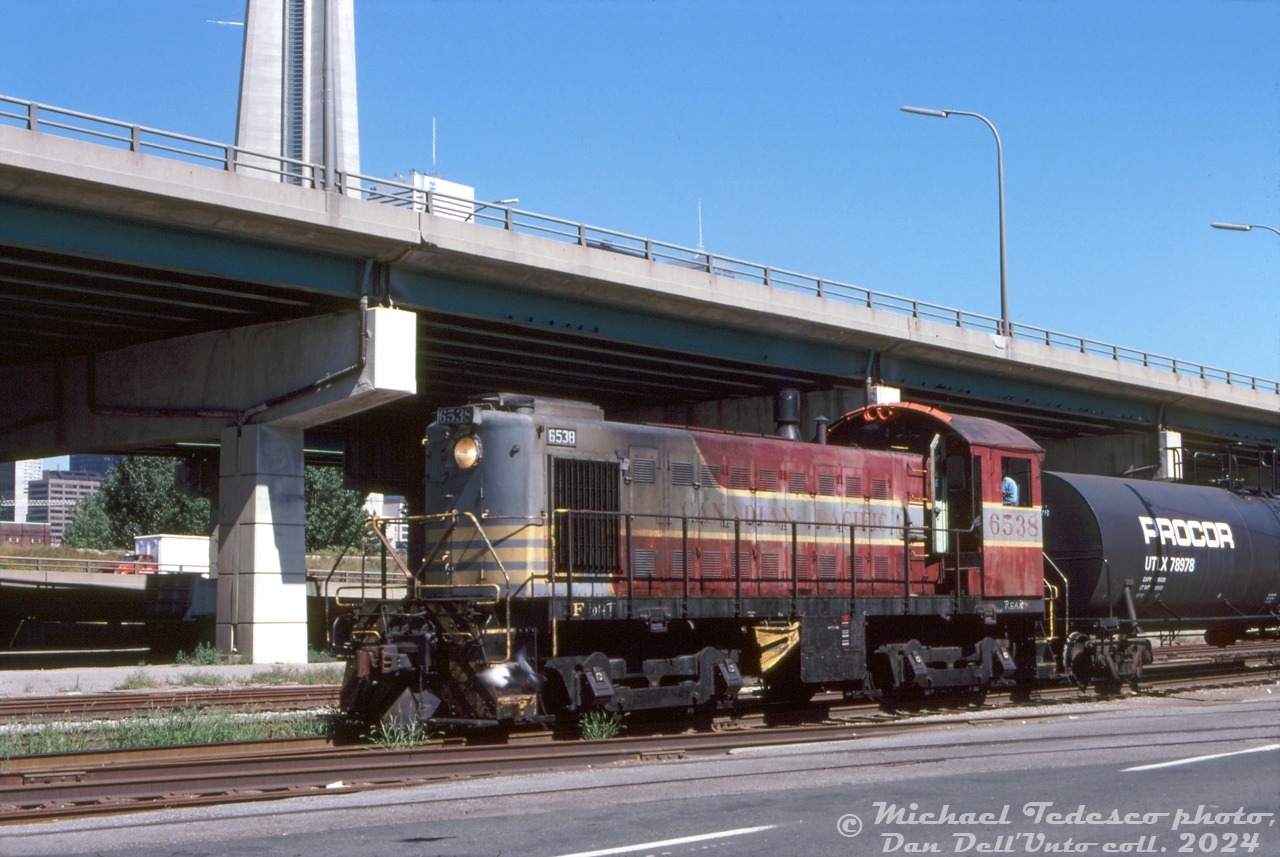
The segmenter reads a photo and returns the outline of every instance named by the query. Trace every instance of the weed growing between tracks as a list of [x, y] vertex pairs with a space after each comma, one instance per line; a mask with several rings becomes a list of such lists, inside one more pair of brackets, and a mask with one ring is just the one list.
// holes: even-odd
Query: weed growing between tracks
[[325, 715], [311, 714], [293, 717], [265, 719], [217, 709], [180, 709], [175, 711], [153, 712], [108, 723], [93, 724], [83, 729], [70, 724], [42, 721], [16, 725], [0, 733], [0, 770], [12, 756], [100, 749], [120, 749], [300, 737], [329, 737], [332, 732], [331, 718]]
[[104, 735], [104, 746], [126, 748], [210, 743], [274, 738], [323, 736], [328, 734], [329, 727], [328, 718], [313, 716], [269, 720], [239, 716], [232, 712], [220, 710], [179, 709], [171, 712], [154, 713], [140, 717], [121, 720], [114, 729]]
[[275, 666], [267, 670], [256, 672], [246, 677], [230, 677], [212, 671], [191, 673], [161, 678], [147, 674], [140, 670], [129, 676], [114, 689], [122, 691], [153, 689], [169, 685], [178, 685], [184, 687], [220, 687], [232, 684], [243, 686], [294, 684], [308, 686], [342, 684], [345, 666], [339, 663], [317, 669], [304, 669], [288, 666]]
[[423, 723], [416, 723], [410, 726], [398, 726], [379, 722], [370, 729], [367, 734], [368, 740], [387, 750], [408, 750], [433, 738], [433, 734]]
[[608, 712], [597, 710], [593, 710], [582, 715], [579, 720], [579, 725], [581, 736], [584, 740], [592, 740], [607, 739], [617, 737], [624, 728], [623, 721], [623, 716], [615, 712]]

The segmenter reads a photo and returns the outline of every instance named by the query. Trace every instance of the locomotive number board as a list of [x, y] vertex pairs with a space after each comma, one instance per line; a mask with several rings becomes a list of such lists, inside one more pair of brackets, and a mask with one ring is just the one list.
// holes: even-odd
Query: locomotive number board
[[474, 422], [474, 409], [469, 406], [464, 406], [460, 407], [442, 408], [437, 410], [436, 419], [436, 423], [444, 425], [462, 425]]
[[572, 429], [558, 428], [547, 428], [547, 445], [551, 446], [572, 447], [576, 447], [576, 431]]

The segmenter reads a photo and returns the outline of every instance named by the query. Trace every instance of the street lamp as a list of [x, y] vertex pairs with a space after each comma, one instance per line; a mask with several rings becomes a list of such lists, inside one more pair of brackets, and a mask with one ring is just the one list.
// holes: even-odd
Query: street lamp
[[1250, 225], [1218, 222], [1212, 222], [1210, 226], [1220, 229], [1238, 231], [1250, 231], [1255, 228], [1259, 228], [1269, 230], [1280, 235], [1280, 230], [1270, 226], [1258, 224], [1254, 224]]
[[1007, 336], [1012, 336], [1012, 328], [1009, 315], [1008, 302], [1005, 227], [1002, 152], [999, 135], [994, 125], [981, 114], [952, 110], [942, 110], [905, 106], [900, 109], [908, 113], [939, 118], [946, 118], [950, 115], [970, 116], [979, 119], [989, 127], [995, 136], [997, 148], [999, 204], [1001, 304], [1001, 315], [1000, 334]]

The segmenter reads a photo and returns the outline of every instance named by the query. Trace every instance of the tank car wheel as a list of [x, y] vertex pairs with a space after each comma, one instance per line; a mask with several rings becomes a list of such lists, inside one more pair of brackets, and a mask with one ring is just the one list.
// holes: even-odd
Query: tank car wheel
[[1087, 690], [1094, 677], [1094, 666], [1089, 636], [1079, 633], [1074, 633], [1069, 636], [1063, 652], [1063, 666], [1065, 675], [1082, 691]]
[[1127, 673], [1129, 688], [1135, 693], [1139, 693], [1142, 667], [1151, 660], [1150, 650], [1143, 643], [1134, 643], [1129, 646], [1128, 653], [1129, 661]]

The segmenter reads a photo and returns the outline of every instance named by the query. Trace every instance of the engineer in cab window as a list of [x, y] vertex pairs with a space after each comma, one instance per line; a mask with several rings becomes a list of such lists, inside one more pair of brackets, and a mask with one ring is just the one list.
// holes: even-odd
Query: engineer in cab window
[[1024, 459], [1008, 458], [1002, 458], [1002, 505], [1007, 506], [1024, 506], [1027, 495], [1029, 468], [1029, 462]]

